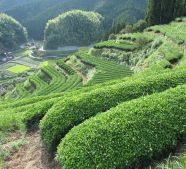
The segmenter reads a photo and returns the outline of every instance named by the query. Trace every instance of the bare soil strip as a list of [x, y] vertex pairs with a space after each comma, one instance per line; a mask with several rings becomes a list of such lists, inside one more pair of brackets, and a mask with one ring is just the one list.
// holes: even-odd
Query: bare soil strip
[[81, 72], [77, 70], [75, 66], [73, 65], [68, 61], [65, 63], [71, 67], [71, 68], [75, 70], [77, 74], [79, 74], [82, 78], [82, 83], [85, 84], [87, 83], [87, 77], [81, 73]]
[[[11, 155], [5, 159], [5, 169], [60, 169], [60, 166], [54, 161], [54, 157], [53, 157], [44, 150], [42, 141], [41, 140], [38, 131], [33, 131], [26, 135], [26, 145], [21, 147], [17, 152], [11, 152]], [[19, 139], [21, 138], [16, 138]]]

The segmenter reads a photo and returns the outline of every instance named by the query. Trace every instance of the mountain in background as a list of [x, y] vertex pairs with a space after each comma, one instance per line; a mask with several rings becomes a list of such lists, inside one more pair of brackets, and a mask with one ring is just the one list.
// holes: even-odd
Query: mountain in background
[[9, 9], [17, 5], [18, 5], [28, 2], [33, 1], [31, 0], [0, 0], [0, 11], [4, 11]]
[[13, 17], [20, 22], [26, 27], [28, 31], [29, 37], [39, 40], [43, 40], [44, 29], [48, 20], [52, 19], [63, 13], [74, 9], [78, 9], [88, 11], [94, 11], [100, 13], [105, 19], [104, 25], [106, 29], [107, 28], [111, 27], [113, 23], [122, 22], [135, 22], [140, 19], [144, 18], [147, 5], [147, 0], [114, 0], [116, 1], [110, 0], [38, 0], [21, 5], [6, 11], [7, 14]]
[[5, 14], [1, 13], [0, 14], [0, 52], [7, 49], [15, 49], [21, 44], [27, 41], [27, 32], [26, 30], [21, 24], [11, 17]]

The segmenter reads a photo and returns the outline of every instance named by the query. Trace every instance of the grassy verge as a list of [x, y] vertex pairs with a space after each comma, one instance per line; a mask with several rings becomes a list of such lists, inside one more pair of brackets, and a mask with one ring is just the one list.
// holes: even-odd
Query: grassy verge
[[26, 55], [32, 52], [32, 50], [28, 49], [20, 49], [16, 51], [15, 50], [14, 56], [17, 56]]
[[20, 66], [15, 66], [8, 69], [6, 70], [11, 72], [14, 73], [18, 73], [16, 74], [21, 73], [26, 72], [24, 71], [31, 69], [29, 67], [22, 65], [18, 65]]

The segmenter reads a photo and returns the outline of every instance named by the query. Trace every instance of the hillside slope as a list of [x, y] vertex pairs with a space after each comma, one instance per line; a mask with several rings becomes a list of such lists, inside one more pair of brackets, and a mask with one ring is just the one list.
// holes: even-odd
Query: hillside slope
[[[94, 11], [99, 13], [105, 17], [105, 26], [110, 27], [115, 19], [117, 21], [122, 21], [135, 22], [140, 19], [144, 18], [147, 5], [147, 0], [119, 0], [114, 1], [108, 0], [101, 0], [103, 1], [97, 0], [64, 0], [59, 2], [59, 0], [51, 1], [43, 1], [41, 2], [38, 0], [37, 3], [34, 2], [27, 5], [26, 4], [7, 11], [5, 12], [12, 16], [23, 24], [27, 29], [31, 38], [42, 40], [43, 38], [44, 29], [48, 20], [52, 19], [65, 12], [69, 11], [73, 9], [78, 9], [88, 11]], [[115, 12], [109, 12], [113, 10]]]
[[174, 68], [181, 59], [185, 57], [186, 31], [186, 24], [184, 16], [183, 18], [177, 18], [177, 21], [171, 23], [166, 25], [158, 25], [150, 27], [145, 29], [143, 33], [136, 33], [122, 34], [115, 35], [116, 39], [102, 42], [94, 45], [94, 49], [90, 51], [91, 54], [96, 56], [124, 64], [133, 67], [134, 71], [138, 72], [148, 68], [155, 70], [169, 68]]
[[[181, 17], [168, 24], [152, 26], [146, 29], [141, 33], [119, 34], [115, 35], [116, 39], [106, 41], [95, 44], [93, 49], [83, 48], [78, 52], [66, 59], [52, 62], [53, 66], [47, 62], [40, 66], [41, 71], [31, 76], [25, 83], [18, 86], [18, 89], [23, 89], [17, 101], [1, 103], [0, 108], [0, 132], [7, 132], [21, 130], [28, 130], [34, 128], [38, 129], [46, 149], [52, 154], [57, 154], [56, 158], [62, 168], [84, 168], [99, 168], [103, 169], [108, 168], [143, 168], [156, 159], [172, 152], [181, 141], [185, 140], [186, 106], [186, 17]], [[87, 84], [72, 86], [76, 80], [72, 80], [71, 75], [77, 75], [77, 70], [86, 75], [93, 75], [88, 79]], [[130, 66], [137, 72], [130, 77], [125, 77], [131, 75], [132, 71], [124, 65]], [[35, 87], [33, 92], [28, 95], [29, 90], [29, 83]], [[73, 91], [73, 87], [80, 90]]]

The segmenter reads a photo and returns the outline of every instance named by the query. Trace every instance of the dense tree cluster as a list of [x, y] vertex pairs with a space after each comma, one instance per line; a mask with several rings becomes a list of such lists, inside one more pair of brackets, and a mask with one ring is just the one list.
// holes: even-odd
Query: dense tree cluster
[[26, 30], [21, 24], [11, 17], [5, 14], [1, 13], [0, 14], [0, 48], [1, 50], [6, 49], [12, 49], [17, 48], [20, 44], [25, 42], [27, 39], [27, 32]]
[[77, 9], [87, 11], [92, 11], [97, 12], [105, 18], [104, 21], [105, 30], [109, 28], [113, 25], [122, 22], [135, 22], [140, 19], [143, 19], [145, 15], [145, 11], [147, 6], [147, 0], [100, 0], [44, 0], [35, 0], [33, 1], [16, 7], [10, 10], [6, 11], [7, 14], [14, 17], [17, 20], [24, 26], [26, 27], [30, 38], [41, 40], [43, 39], [44, 29], [48, 20], [52, 19], [63, 13], [64, 13], [73, 9]]
[[93, 12], [89, 12], [78, 10], [74, 10], [65, 13], [52, 20], [49, 21], [45, 29], [45, 37], [44, 35], [45, 43], [45, 48], [50, 49], [55, 49], [60, 46], [60, 47], [65, 46], [79, 46], [90, 45], [90, 44], [95, 42], [101, 38], [103, 29], [102, 22], [103, 22], [103, 18], [100, 14]]
[[181, 16], [185, 16], [186, 14], [186, 0], [149, 0], [149, 4], [147, 13], [146, 18], [147, 21], [149, 25], [151, 25], [164, 24], [169, 22], [173, 20], [177, 17]]

